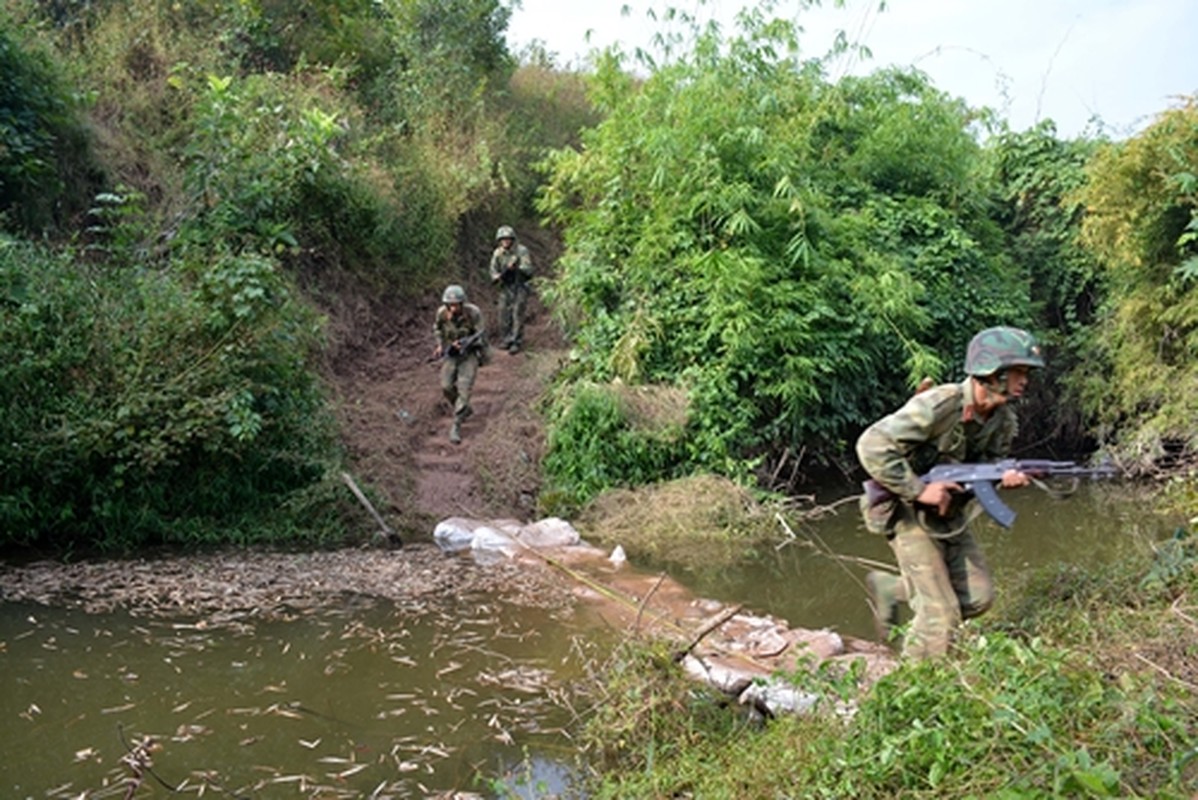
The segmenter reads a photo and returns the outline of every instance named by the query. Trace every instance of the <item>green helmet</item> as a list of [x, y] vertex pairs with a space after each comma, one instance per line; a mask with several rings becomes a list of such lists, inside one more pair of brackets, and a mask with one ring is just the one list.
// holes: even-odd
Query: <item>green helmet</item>
[[965, 361], [965, 372], [970, 375], [980, 377], [988, 376], [1000, 370], [1019, 365], [1040, 368], [1045, 366], [1038, 343], [1030, 333], [1018, 328], [1000, 326], [986, 329], [977, 334], [969, 344]]
[[515, 239], [516, 235], [514, 229], [510, 226], [504, 225], [499, 227], [496, 234], [495, 239], [497, 241], [507, 238]]
[[457, 303], [465, 303], [467, 300], [466, 291], [459, 285], [450, 285], [443, 291], [442, 303], [446, 304]]

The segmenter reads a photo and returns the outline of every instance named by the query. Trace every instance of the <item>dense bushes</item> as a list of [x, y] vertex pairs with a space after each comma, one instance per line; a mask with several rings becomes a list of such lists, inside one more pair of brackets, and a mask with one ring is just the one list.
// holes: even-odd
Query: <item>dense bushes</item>
[[1086, 402], [1126, 450], [1144, 460], [1157, 459], [1168, 453], [1198, 453], [1198, 439], [1193, 422], [1198, 411], [1194, 389], [1198, 384], [1198, 177], [1198, 105], [1193, 98], [1177, 108], [1164, 113], [1140, 136], [1104, 147], [1088, 167], [1088, 181], [1074, 195], [1087, 209], [1082, 229], [1086, 243], [1107, 267], [1110, 293], [1098, 332], [1088, 353], [1092, 363], [1111, 365], [1107, 370], [1086, 370], [1075, 376]]
[[89, 153], [72, 94], [58, 67], [44, 50], [18, 37], [14, 22], [0, 9], [0, 115], [0, 218], [25, 231], [35, 231], [62, 219], [78, 208], [79, 199], [67, 190], [67, 177], [90, 179]]
[[[0, 153], [0, 225], [53, 244], [3, 240], [0, 331], [5, 353], [21, 354], [0, 364], [0, 424], [4, 429], [0, 514], [4, 542], [117, 547], [158, 542], [336, 536], [342, 528], [323, 478], [338, 467], [336, 440], [313, 357], [321, 344], [321, 321], [308, 302], [340, 307], [332, 293], [347, 290], [393, 297], [422, 293], [451, 263], [459, 219], [508, 191], [503, 164], [526, 162], [537, 142], [505, 140], [509, 119], [497, 104], [514, 65], [502, 37], [509, 9], [494, 0], [471, 0], [447, 10], [439, 3], [374, 3], [357, 0], [183, 4], [141, 0], [124, 3], [41, 4], [17, 0], [0, 19], [0, 121], [7, 145]], [[72, 165], [91, 151], [76, 132], [90, 128], [99, 170], [86, 174]], [[73, 216], [63, 198], [79, 204]]]
[[316, 318], [297, 301], [276, 264], [260, 256], [224, 254], [200, 265], [180, 261], [161, 271], [91, 265], [6, 239], [0, 247], [0, 284], [6, 291], [0, 322], [0, 345], [8, 356], [0, 365], [0, 404], [3, 429], [0, 439], [0, 528], [7, 543], [124, 547], [151, 541], [202, 541], [217, 534], [250, 539], [280, 528], [264, 523], [293, 492], [315, 484], [333, 463], [333, 434], [318, 385], [305, 360], [318, 342]]
[[[595, 76], [594, 96], [609, 115], [584, 135], [584, 149], [555, 152], [540, 207], [564, 227], [569, 248], [549, 297], [578, 342], [575, 377], [604, 382], [614, 378], [682, 387], [689, 393], [691, 410], [684, 457], [674, 468], [737, 475], [801, 449], [818, 458], [836, 457], [847, 438], [892, 405], [923, 375], [956, 379], [967, 339], [986, 324], [1030, 324], [1029, 284], [1004, 250], [1002, 231], [987, 215], [987, 186], [980, 176], [981, 149], [972, 135], [969, 109], [932, 88], [920, 73], [893, 70], [831, 84], [817, 63], [793, 60], [793, 29], [749, 16], [744, 36], [723, 42], [711, 30], [700, 34], [693, 50], [634, 85], [611, 55]], [[546, 472], [571, 471], [571, 452], [556, 450], [551, 439]]]

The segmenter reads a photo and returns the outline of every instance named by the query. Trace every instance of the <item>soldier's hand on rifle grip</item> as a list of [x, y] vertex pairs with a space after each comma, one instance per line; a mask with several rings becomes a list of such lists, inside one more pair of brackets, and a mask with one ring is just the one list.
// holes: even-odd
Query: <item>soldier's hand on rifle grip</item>
[[439, 359], [442, 355], [443, 351], [441, 343], [434, 348], [432, 358], [435, 359]]
[[921, 492], [916, 498], [915, 502], [927, 506], [936, 508], [939, 516], [947, 516], [954, 492], [962, 492], [963, 488], [960, 484], [950, 481], [935, 481], [926, 484]]
[[1009, 469], [1003, 473], [1001, 480], [1001, 486], [1004, 488], [1016, 488], [1026, 486], [1031, 482], [1031, 478], [1023, 472], [1013, 469]]

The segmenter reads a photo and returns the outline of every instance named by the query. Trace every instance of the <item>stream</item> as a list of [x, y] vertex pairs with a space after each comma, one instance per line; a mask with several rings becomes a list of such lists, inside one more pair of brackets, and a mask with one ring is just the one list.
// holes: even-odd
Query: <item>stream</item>
[[[505, 602], [485, 593], [440, 596], [420, 607], [353, 595], [274, 620], [245, 615], [215, 626], [197, 618], [144, 618], [121, 611], [93, 612], [8, 600], [0, 604], [0, 796], [15, 798], [94, 798], [134, 796], [452, 798], [571, 796], [583, 769], [572, 742], [571, 685], [599, 663], [619, 632], [580, 608], [569, 612]], [[861, 583], [865, 558], [892, 563], [886, 542], [861, 528], [855, 504], [845, 504], [826, 517], [779, 535], [777, 545], [731, 568], [682, 571], [667, 561], [636, 566], [646, 572], [665, 570], [696, 594], [786, 619], [793, 625], [870, 638], [873, 630]], [[1059, 502], [1032, 490], [1006, 498], [1020, 517], [1009, 532], [985, 521], [976, 525], [1000, 593], [1026, 570], [1065, 564], [1087, 569], [1144, 550], [1171, 533], [1175, 523], [1143, 515], [1134, 489], [1106, 483]]]

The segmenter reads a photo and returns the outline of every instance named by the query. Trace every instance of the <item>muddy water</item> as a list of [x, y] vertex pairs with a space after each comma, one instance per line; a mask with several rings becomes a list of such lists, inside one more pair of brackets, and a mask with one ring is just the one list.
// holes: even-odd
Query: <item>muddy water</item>
[[[863, 578], [872, 560], [894, 566], [894, 558], [885, 540], [864, 530], [855, 502], [836, 507], [835, 513], [794, 530], [794, 538], [780, 528], [778, 547], [760, 552], [737, 567], [685, 573], [665, 562], [651, 566], [663, 569], [701, 595], [728, 602], [742, 602], [748, 608], [784, 618], [794, 626], [810, 628], [830, 627], [844, 634], [872, 638], [874, 627], [866, 602]], [[1152, 543], [1167, 537], [1181, 522], [1145, 515], [1142, 492], [1132, 487], [1108, 482], [1082, 485], [1068, 499], [1056, 499], [1032, 487], [1001, 494], [1018, 516], [1012, 528], [1006, 531], [982, 516], [973, 525], [994, 576], [998, 603], [1003, 603], [1003, 592], [1028, 571], [1063, 564], [1088, 568], [1152, 548]], [[848, 495], [852, 488], [827, 490], [829, 498]]]
[[[384, 602], [341, 602], [330, 608], [305, 610], [284, 621], [240, 621], [219, 626], [66, 610], [13, 602], [0, 604], [0, 797], [123, 798], [130, 780], [141, 780], [136, 797], [187, 795], [225, 797], [541, 797], [570, 794], [579, 781], [561, 690], [601, 656], [613, 632], [593, 619], [496, 602], [486, 595], [439, 599], [419, 614]], [[794, 625], [869, 637], [873, 631], [861, 583], [866, 560], [893, 562], [886, 543], [862, 530], [854, 505], [846, 505], [820, 521], [801, 527], [736, 567], [686, 574], [661, 563], [640, 565], [648, 573], [664, 568], [698, 594], [784, 618]], [[1087, 567], [1125, 557], [1170, 534], [1176, 522], [1142, 516], [1136, 494], [1108, 483], [1059, 502], [1031, 489], [1004, 496], [1020, 516], [1011, 532], [980, 523], [978, 527], [1000, 591], [1026, 570], [1063, 563]], [[152, 773], [134, 758], [146, 736], [153, 736]]]
[[142, 769], [139, 797], [167, 797], [172, 790], [221, 797], [425, 797], [453, 790], [487, 796], [541, 796], [570, 784], [573, 763], [562, 728], [569, 721], [553, 700], [555, 689], [580, 669], [574, 629], [533, 608], [509, 613], [480, 598], [448, 603], [418, 619], [375, 605], [311, 613], [300, 619], [209, 631], [185, 622], [143, 621], [120, 615], [94, 615], [14, 603], [0, 605], [0, 797], [122, 797], [138, 768], [125, 762], [148, 734], [155, 738], [151, 771]]

